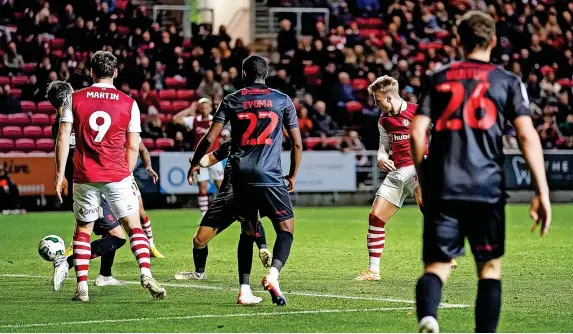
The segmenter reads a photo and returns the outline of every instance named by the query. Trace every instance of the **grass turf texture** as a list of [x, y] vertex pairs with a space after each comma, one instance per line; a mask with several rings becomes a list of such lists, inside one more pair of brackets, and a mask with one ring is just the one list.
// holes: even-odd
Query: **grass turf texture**
[[[73, 228], [72, 213], [43, 213], [20, 216], [0, 216], [0, 233], [2, 240], [0, 255], [0, 332], [252, 332], [412, 332], [418, 330], [413, 303], [415, 283], [421, 272], [421, 215], [416, 207], [404, 207], [387, 225], [387, 243], [381, 263], [382, 280], [377, 282], [357, 282], [352, 279], [368, 266], [365, 242], [369, 208], [329, 208], [297, 208], [296, 213], [296, 232], [291, 256], [282, 273], [281, 287], [287, 298], [287, 307], [272, 306], [268, 293], [260, 291], [260, 280], [266, 272], [257, 258], [254, 259], [251, 285], [264, 300], [262, 305], [246, 307], [236, 305], [237, 287], [236, 249], [239, 231], [238, 223], [211, 241], [207, 266], [207, 280], [180, 282], [173, 280], [174, 272], [192, 269], [191, 240], [199, 220], [199, 210], [150, 211], [156, 243], [166, 259], [152, 259], [152, 270], [158, 281], [170, 284], [183, 284], [187, 286], [167, 286], [166, 300], [152, 300], [149, 294], [136, 284], [119, 287], [94, 287], [93, 282], [99, 270], [99, 260], [93, 261], [90, 267], [90, 303], [77, 304], [71, 301], [75, 287], [75, 280], [67, 280], [59, 293], [53, 292], [49, 278], [53, 267], [38, 256], [37, 245], [40, 239], [49, 234], [57, 234], [69, 243]], [[571, 264], [573, 226], [571, 222], [572, 205], [558, 205], [554, 207], [554, 224], [547, 238], [541, 239], [528, 231], [531, 224], [525, 205], [510, 205], [507, 210], [507, 245], [503, 265], [503, 305], [499, 330], [506, 332], [560, 332], [573, 330], [573, 272]], [[475, 267], [471, 256], [458, 258], [458, 268], [444, 290], [443, 302], [471, 305], [467, 308], [440, 309], [439, 318], [442, 332], [473, 332], [473, 307], [476, 289]], [[139, 275], [136, 262], [127, 244], [117, 253], [114, 274], [117, 278], [137, 282]], [[276, 235], [269, 222], [264, 220], [270, 249]], [[38, 277], [10, 277], [11, 273]], [[361, 298], [349, 299], [339, 296], [352, 296]], [[76, 277], [72, 269], [69, 277]]]

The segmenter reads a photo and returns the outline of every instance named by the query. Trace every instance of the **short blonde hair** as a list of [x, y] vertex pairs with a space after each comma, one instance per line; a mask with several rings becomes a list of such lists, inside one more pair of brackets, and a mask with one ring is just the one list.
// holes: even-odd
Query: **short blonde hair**
[[396, 79], [387, 75], [385, 75], [376, 79], [368, 88], [368, 93], [372, 95], [377, 92], [386, 93], [398, 94], [399, 89], [398, 82]]

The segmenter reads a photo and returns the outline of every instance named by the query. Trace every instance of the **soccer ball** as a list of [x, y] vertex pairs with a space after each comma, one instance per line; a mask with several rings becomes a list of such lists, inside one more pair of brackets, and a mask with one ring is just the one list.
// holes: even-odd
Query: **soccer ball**
[[44, 260], [49, 261], [53, 261], [59, 255], [63, 255], [65, 248], [65, 244], [63, 240], [59, 236], [53, 235], [49, 235], [43, 238], [42, 238], [39, 244], [38, 249], [39, 254]]

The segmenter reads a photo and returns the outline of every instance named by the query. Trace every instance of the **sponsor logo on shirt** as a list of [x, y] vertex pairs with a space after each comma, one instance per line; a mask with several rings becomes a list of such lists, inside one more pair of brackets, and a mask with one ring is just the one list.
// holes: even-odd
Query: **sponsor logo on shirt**
[[399, 141], [406, 140], [410, 139], [410, 135], [408, 134], [403, 134], [399, 135], [395, 134], [392, 134], [388, 137], [390, 137], [390, 141], [393, 142]]

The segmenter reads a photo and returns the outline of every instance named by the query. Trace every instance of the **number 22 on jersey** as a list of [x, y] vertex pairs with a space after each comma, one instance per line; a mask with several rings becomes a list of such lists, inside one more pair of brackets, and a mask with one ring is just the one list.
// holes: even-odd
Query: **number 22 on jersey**
[[[441, 117], [436, 122], [436, 131], [440, 132], [446, 130], [457, 131], [462, 129], [464, 120], [472, 129], [487, 130], [493, 126], [497, 119], [497, 110], [494, 102], [490, 99], [484, 96], [491, 84], [480, 80], [474, 89], [465, 104], [462, 111], [462, 119], [451, 117], [460, 107], [465, 97], [465, 89], [461, 82], [447, 82], [436, 86], [436, 90], [443, 93], [448, 92], [453, 94]], [[484, 109], [484, 116], [479, 120], [475, 114], [478, 108]]]
[[[237, 116], [239, 120], [248, 120], [249, 123], [241, 139], [241, 146], [268, 145], [272, 145], [272, 139], [268, 138], [277, 126], [278, 124], [278, 115], [270, 111], [262, 111], [257, 114], [252, 112], [247, 112], [239, 113]], [[267, 119], [268, 117], [271, 121], [256, 138], [251, 138], [257, 126], [259, 119]]]
[[[103, 111], [96, 111], [92, 113], [89, 119], [89, 125], [92, 130], [97, 131], [97, 135], [94, 139], [94, 142], [99, 143], [102, 141], [105, 135], [109, 129], [111, 125], [111, 116], [107, 112]], [[99, 120], [104, 120], [102, 121]]]

